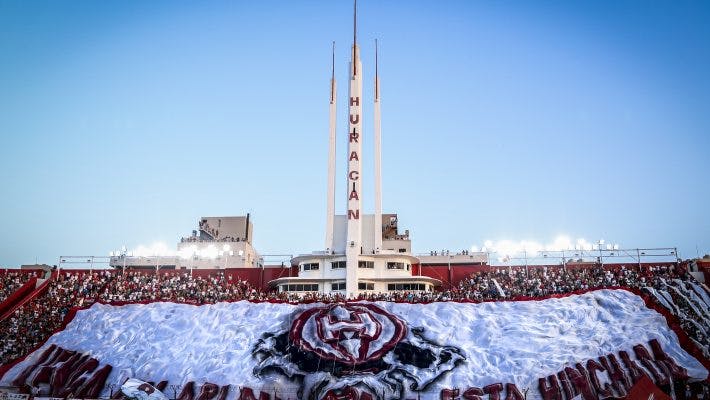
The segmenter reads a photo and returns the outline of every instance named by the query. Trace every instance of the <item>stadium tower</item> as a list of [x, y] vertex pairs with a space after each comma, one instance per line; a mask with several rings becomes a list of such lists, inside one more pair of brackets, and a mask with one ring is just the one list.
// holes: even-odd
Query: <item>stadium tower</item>
[[419, 263], [419, 259], [411, 255], [411, 244], [408, 231], [399, 234], [397, 224], [397, 214], [382, 214], [380, 100], [377, 41], [375, 41], [374, 112], [374, 214], [364, 214], [362, 206], [363, 160], [362, 156], [363, 130], [362, 97], [363, 71], [357, 39], [357, 3], [355, 2], [353, 17], [353, 40], [348, 71], [349, 87], [347, 101], [348, 106], [346, 168], [346, 210], [344, 215], [336, 215], [335, 211], [337, 112], [337, 85], [335, 77], [335, 47], [333, 43], [332, 70], [330, 84], [329, 119], [329, 144], [326, 219], [325, 250], [297, 256], [292, 259], [292, 266], [298, 266], [298, 276], [272, 280], [270, 284], [282, 291], [306, 292], [313, 291], [339, 293], [351, 297], [363, 292], [382, 292], [398, 290], [419, 291], [430, 290], [441, 281], [430, 277], [414, 276], [413, 272]]
[[347, 185], [347, 234], [346, 257], [346, 289], [349, 294], [352, 289], [357, 287], [357, 273], [359, 256], [362, 252], [362, 232], [361, 217], [362, 203], [361, 199], [362, 193], [361, 159], [362, 153], [362, 96], [362, 65], [359, 55], [359, 48], [357, 44], [357, 7], [355, 2], [353, 26], [353, 41], [349, 74], [348, 106], [349, 110], [348, 128]]

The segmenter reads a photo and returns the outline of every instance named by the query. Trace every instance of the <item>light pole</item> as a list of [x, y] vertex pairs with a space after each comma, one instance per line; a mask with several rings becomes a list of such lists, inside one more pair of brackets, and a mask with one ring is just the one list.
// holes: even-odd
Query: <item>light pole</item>
[[231, 256], [230, 257], [234, 255], [234, 253], [231, 249], [231, 246], [227, 244], [226, 243], [223, 247], [224, 267], [225, 270], [227, 267], [227, 256]]
[[599, 258], [602, 270], [604, 267], [603, 256], [602, 247], [604, 244], [604, 240], [602, 239], [600, 239], [597, 244], [599, 252]]
[[448, 256], [447, 254], [448, 270], [449, 288], [450, 289], [454, 288], [453, 287], [452, 277], [451, 264], [451, 256]]
[[562, 257], [563, 271], [567, 272], [566, 271], [566, 262], [565, 253], [563, 249], [562, 251]]

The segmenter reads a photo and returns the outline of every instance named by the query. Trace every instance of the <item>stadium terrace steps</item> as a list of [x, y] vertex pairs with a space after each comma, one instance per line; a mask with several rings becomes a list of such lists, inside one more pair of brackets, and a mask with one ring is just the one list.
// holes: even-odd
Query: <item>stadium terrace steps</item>
[[33, 291], [35, 290], [37, 286], [38, 278], [32, 277], [29, 281], [25, 282], [21, 287], [16, 290], [9, 296], [5, 300], [0, 303], [0, 321], [4, 320], [4, 316], [8, 310], [13, 309], [16, 304], [20, 302]]
[[[47, 279], [43, 279], [33, 278], [20, 289], [13, 294], [15, 294], [24, 288], [25, 291], [18, 298], [12, 299], [9, 298], [5, 301], [12, 300], [8, 307], [0, 316], [0, 322], [1, 322], [8, 318], [18, 309], [27, 303], [40, 296], [46, 292], [51, 281], [56, 278], [54, 273]], [[1, 305], [0, 310], [2, 310]]]

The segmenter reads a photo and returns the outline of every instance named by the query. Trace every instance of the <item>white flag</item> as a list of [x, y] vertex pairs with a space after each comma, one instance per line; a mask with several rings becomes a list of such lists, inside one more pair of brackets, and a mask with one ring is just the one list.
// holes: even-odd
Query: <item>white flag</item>
[[146, 382], [136, 379], [129, 379], [122, 385], [121, 390], [124, 395], [130, 399], [145, 400], [168, 400], [167, 396], [153, 386]]

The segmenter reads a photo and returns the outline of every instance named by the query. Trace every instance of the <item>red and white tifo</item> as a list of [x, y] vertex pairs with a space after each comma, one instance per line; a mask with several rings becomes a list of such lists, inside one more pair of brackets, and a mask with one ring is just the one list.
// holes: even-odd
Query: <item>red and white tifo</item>
[[[84, 390], [107, 397], [110, 385], [116, 386], [131, 378], [195, 388], [208, 385], [213, 394], [222, 393], [225, 399], [249, 398], [249, 393], [266, 398], [323, 398], [357, 392], [361, 398], [383, 399], [408, 398], [437, 399], [496, 392], [503, 398], [515, 399], [527, 390], [527, 399], [569, 398], [565, 394], [582, 394], [585, 399], [627, 395], [633, 385], [646, 376], [659, 387], [672, 381], [701, 381], [708, 378], [707, 366], [690, 354], [685, 343], [689, 339], [670, 327], [666, 316], [650, 307], [640, 295], [621, 289], [605, 289], [541, 300], [479, 303], [454, 302], [416, 303], [363, 302], [295, 304], [245, 301], [198, 306], [165, 302], [117, 305], [95, 304], [87, 309], [73, 311], [68, 325], [25, 359], [11, 367], [0, 380], [0, 385], [19, 385], [31, 383], [58, 394], [72, 385], [95, 383]], [[81, 373], [58, 376], [57, 371], [66, 371], [69, 359]], [[94, 359], [91, 368], [78, 368]]]

